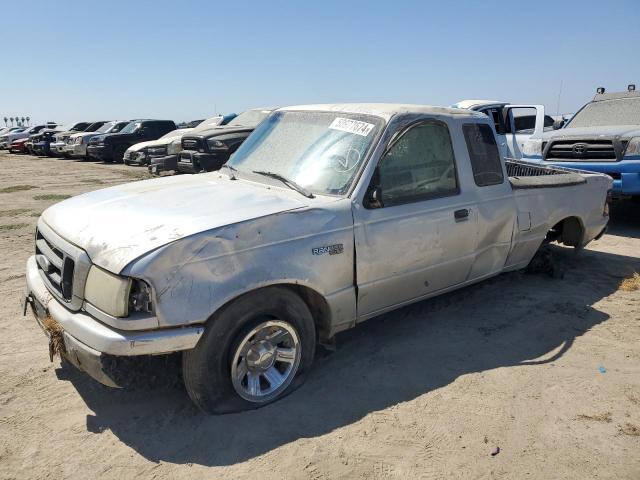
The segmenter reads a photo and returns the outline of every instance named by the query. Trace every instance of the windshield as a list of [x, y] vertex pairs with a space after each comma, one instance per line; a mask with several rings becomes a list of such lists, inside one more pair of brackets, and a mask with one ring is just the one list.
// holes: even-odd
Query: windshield
[[239, 148], [228, 163], [240, 172], [251, 172], [258, 171], [276, 173], [317, 194], [343, 195], [348, 191], [356, 173], [360, 168], [377, 133], [382, 128], [383, 120], [378, 117], [334, 112], [308, 112], [280, 111], [273, 114], [256, 129]]
[[132, 133], [140, 127], [141, 123], [139, 122], [131, 122], [122, 129], [119, 133], [123, 133], [124, 134], [128, 133]]
[[594, 127], [601, 126], [632, 125], [640, 125], [640, 97], [635, 98], [624, 98], [591, 102], [578, 112], [564, 128]]
[[193, 129], [196, 131], [205, 130], [211, 128], [221, 125], [225, 117], [221, 116], [216, 116], [211, 118], [204, 120], [200, 123]]
[[107, 133], [115, 124], [116, 126], [116, 122], [108, 122], [103, 125], [103, 126], [96, 130], [96, 133]]
[[229, 126], [238, 126], [255, 127], [272, 112], [269, 110], [249, 110], [244, 112], [238, 116], [228, 123]]
[[86, 132], [93, 132], [97, 131], [100, 127], [104, 125], [105, 122], [94, 122], [86, 127], [83, 131]]

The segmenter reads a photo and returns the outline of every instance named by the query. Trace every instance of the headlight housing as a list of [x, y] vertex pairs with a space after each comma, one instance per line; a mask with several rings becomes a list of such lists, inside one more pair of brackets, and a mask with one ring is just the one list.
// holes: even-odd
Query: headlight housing
[[628, 143], [625, 150], [624, 155], [624, 159], [630, 159], [630, 157], [639, 157], [636, 159], [640, 159], [640, 137], [633, 137]]
[[167, 149], [167, 154], [170, 155], [178, 154], [182, 149], [182, 145], [180, 140], [178, 139], [179, 140], [175, 140], [168, 144]]
[[84, 291], [85, 300], [96, 308], [113, 317], [127, 317], [131, 313], [138, 312], [153, 313], [153, 306], [150, 286], [142, 280], [113, 274], [95, 265], [90, 268]]
[[82, 144], [83, 142], [83, 137], [77, 137], [75, 140], [75, 144], [78, 145]]
[[128, 316], [129, 299], [132, 283], [131, 278], [119, 276], [111, 273], [96, 266], [92, 266], [89, 271], [85, 286], [84, 294], [85, 300], [97, 308], [110, 315], [117, 317], [124, 317]]
[[225, 142], [215, 139], [211, 139], [207, 140], [207, 142], [210, 151], [211, 150], [228, 150], [228, 146]]

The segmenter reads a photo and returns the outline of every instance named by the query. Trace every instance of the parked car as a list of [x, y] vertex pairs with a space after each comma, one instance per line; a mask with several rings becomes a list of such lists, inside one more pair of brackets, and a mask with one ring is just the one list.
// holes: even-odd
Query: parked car
[[[144, 145], [145, 157], [145, 164], [149, 165], [149, 172], [153, 174], [159, 174], [164, 171], [177, 171], [178, 156], [182, 148], [182, 144], [181, 139], [185, 134], [193, 132], [200, 132], [221, 126], [226, 125], [238, 115], [234, 114], [220, 115], [201, 121], [196, 127], [178, 129], [174, 132], [180, 136], [171, 136], [171, 140], [161, 138], [156, 141], [148, 142]], [[165, 137], [169, 136], [170, 134], [165, 135]]]
[[57, 152], [51, 149], [51, 145], [54, 143], [56, 134], [60, 133], [62, 127], [55, 127], [51, 128], [46, 128], [30, 136], [29, 140], [31, 143], [30, 150], [33, 155], [42, 156], [50, 156], [52, 157], [59, 156]]
[[54, 137], [49, 147], [51, 151], [57, 156], [65, 156], [66, 153], [65, 148], [68, 137], [72, 134], [86, 130], [93, 123], [89, 122], [78, 122], [74, 123], [71, 123], [60, 127], [58, 133]]
[[23, 131], [29, 127], [3, 127], [5, 128], [0, 128], [0, 136], [13, 132], [16, 133]]
[[127, 125], [131, 122], [129, 121], [110, 121], [105, 123], [95, 131], [88, 129], [83, 132], [75, 133], [68, 138], [65, 150], [66, 155], [72, 158], [89, 158], [87, 147], [91, 139], [97, 136], [104, 134], [118, 133]]
[[630, 85], [627, 92], [605, 93], [604, 89], [574, 115], [562, 129], [545, 133], [538, 138], [530, 140], [525, 148], [525, 158], [546, 164], [562, 166], [604, 173], [613, 178], [613, 195], [622, 197], [627, 196], [640, 197], [640, 92], [635, 90], [635, 85]]
[[63, 156], [67, 158], [71, 158], [68, 148], [69, 138], [78, 133], [94, 133], [104, 125], [107, 121], [90, 122], [86, 127], [82, 128], [72, 129], [58, 133], [55, 137], [55, 142], [51, 145], [51, 149], [55, 151], [59, 156]]
[[522, 158], [522, 147], [529, 138], [540, 136], [545, 131], [561, 128], [562, 122], [555, 122], [551, 116], [545, 114], [545, 109], [543, 105], [516, 105], [506, 102], [491, 100], [465, 100], [451, 106], [455, 108], [462, 108], [480, 112], [485, 114], [493, 120], [499, 146], [504, 157], [518, 159]]
[[9, 150], [10, 153], [29, 153], [28, 148], [27, 150], [26, 144], [29, 139], [27, 138], [22, 138], [20, 139], [14, 140], [11, 144]]
[[137, 120], [133, 120], [118, 133], [106, 134], [94, 137], [89, 144], [89, 152], [90, 156], [97, 158], [106, 162], [122, 162], [126, 150], [131, 146], [140, 142], [157, 139], [169, 132], [176, 129], [175, 122], [168, 120], [158, 120], [141, 119]]
[[21, 131], [17, 131], [6, 133], [0, 136], [0, 149], [8, 149], [13, 141], [22, 138], [28, 138], [29, 136], [39, 132], [46, 128], [56, 127], [56, 123], [51, 123], [36, 125], [28, 128]]
[[186, 134], [182, 137], [182, 150], [179, 155], [177, 165], [177, 171], [184, 173], [197, 173], [218, 170], [224, 164], [256, 127], [263, 120], [272, 112], [274, 108], [260, 108], [246, 111], [237, 116], [226, 125], [203, 131], [193, 132]]
[[300, 385], [311, 368], [316, 341], [329, 342], [336, 333], [389, 310], [483, 280], [503, 272], [526, 267], [543, 242], [554, 240], [579, 249], [603, 233], [608, 221], [607, 193], [612, 181], [607, 176], [501, 160], [490, 118], [475, 112], [422, 106], [383, 104], [348, 104], [290, 107], [276, 111], [257, 127], [220, 172], [186, 176], [171, 176], [111, 187], [64, 201], [45, 210], [37, 224], [35, 254], [27, 261], [25, 309], [29, 303], [39, 323], [51, 318], [63, 328], [50, 330], [62, 356], [106, 385], [117, 385], [129, 357], [182, 352], [183, 375], [188, 394], [201, 409], [215, 414], [255, 408], [280, 398]]

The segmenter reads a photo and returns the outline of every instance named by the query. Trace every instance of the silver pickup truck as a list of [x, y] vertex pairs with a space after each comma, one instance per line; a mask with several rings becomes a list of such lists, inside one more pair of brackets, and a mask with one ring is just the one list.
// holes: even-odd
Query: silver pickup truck
[[221, 171], [202, 175], [168, 177], [117, 186], [77, 196], [48, 208], [38, 221], [34, 255], [27, 261], [27, 302], [63, 357], [102, 383], [117, 386], [113, 359], [182, 352], [183, 378], [190, 397], [204, 411], [219, 413], [253, 408], [278, 399], [300, 385], [311, 368], [316, 343], [329, 343], [336, 333], [390, 310], [526, 266], [544, 241], [556, 241], [579, 249], [603, 233], [608, 221], [607, 193], [613, 181], [603, 175], [500, 159], [492, 122], [486, 115], [466, 110], [391, 104], [346, 104], [289, 107], [275, 111], [252, 133]]

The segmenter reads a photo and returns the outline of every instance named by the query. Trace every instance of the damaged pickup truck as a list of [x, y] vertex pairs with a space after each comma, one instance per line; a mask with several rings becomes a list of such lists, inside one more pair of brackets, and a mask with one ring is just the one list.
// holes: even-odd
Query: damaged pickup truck
[[381, 313], [526, 266], [544, 241], [554, 240], [579, 249], [603, 233], [608, 221], [607, 195], [612, 179], [603, 175], [501, 160], [491, 120], [485, 115], [467, 110], [391, 104], [348, 104], [289, 107], [275, 111], [254, 131], [220, 172], [161, 178], [117, 186], [77, 196], [46, 209], [37, 224], [34, 255], [27, 261], [25, 310], [29, 304], [64, 358], [102, 383], [114, 385], [113, 359], [181, 352], [184, 382], [191, 399], [206, 412], [223, 413], [259, 407], [285, 395], [301, 385], [310, 370], [317, 342], [328, 345], [335, 334]]

